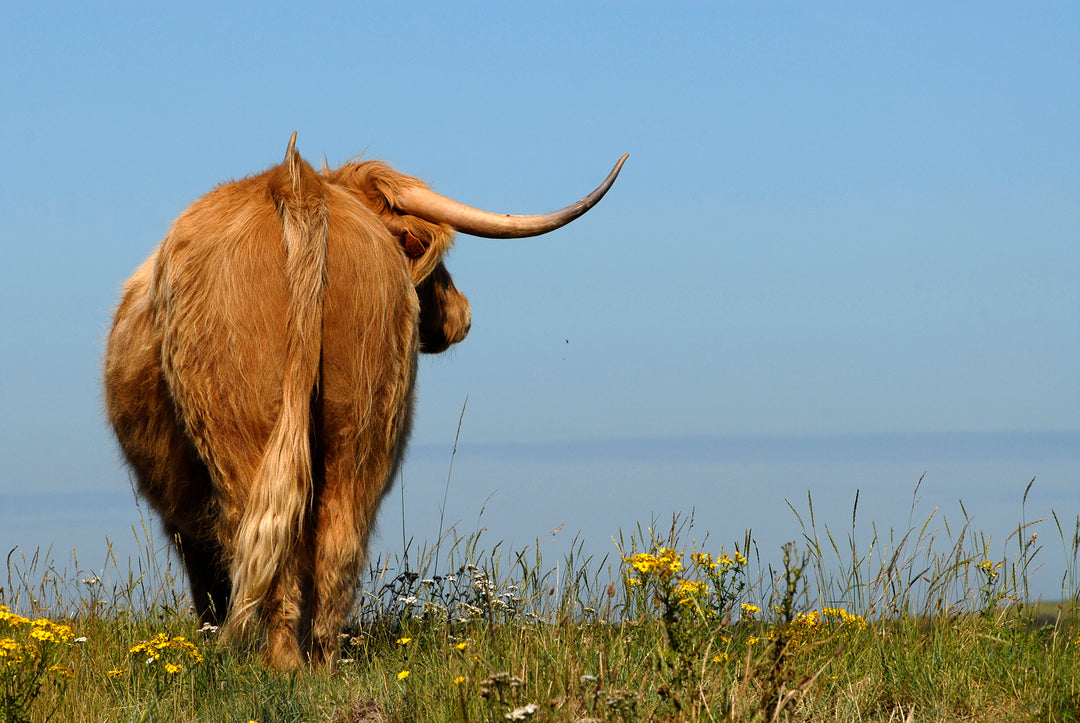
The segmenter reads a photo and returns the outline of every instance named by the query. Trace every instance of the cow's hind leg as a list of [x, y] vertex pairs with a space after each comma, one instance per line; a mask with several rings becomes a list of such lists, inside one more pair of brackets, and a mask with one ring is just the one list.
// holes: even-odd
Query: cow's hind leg
[[373, 414], [366, 431], [377, 429], [379, 433], [352, 437], [348, 434], [329, 434], [324, 437], [325, 482], [318, 497], [315, 536], [311, 634], [311, 660], [315, 665], [332, 663], [337, 654], [341, 630], [354, 602], [369, 537], [377, 510], [395, 472], [400, 448], [407, 434], [411, 387], [403, 385], [390, 391], [399, 394], [392, 403], [373, 406], [386, 410], [384, 415]]
[[408, 274], [400, 262], [399, 243], [379, 230], [368, 242], [359, 243], [349, 234], [334, 234], [328, 235], [327, 270], [319, 393], [312, 411], [316, 435], [311, 638], [311, 661], [315, 665], [332, 663], [337, 653], [341, 631], [354, 602], [370, 531], [379, 505], [393, 475], [408, 432], [417, 357], [419, 303]]
[[275, 667], [283, 669], [296, 668], [305, 662], [305, 653], [310, 649], [311, 627], [311, 592], [312, 588], [310, 530], [291, 556], [286, 561], [276, 577], [261, 611], [260, 623], [265, 635], [265, 656], [268, 662]]
[[224, 551], [216, 540], [198, 537], [180, 532], [174, 531], [172, 535], [178, 552], [183, 560], [188, 578], [195, 610], [201, 622], [216, 626], [221, 624], [228, 609], [231, 587], [227, 565], [224, 560]]
[[380, 494], [373, 495], [364, 489], [366, 480], [358, 481], [352, 473], [341, 469], [340, 463], [327, 470], [327, 483], [320, 498], [317, 524], [311, 633], [311, 661], [317, 665], [332, 663], [337, 653], [340, 633], [354, 601], [368, 536]]

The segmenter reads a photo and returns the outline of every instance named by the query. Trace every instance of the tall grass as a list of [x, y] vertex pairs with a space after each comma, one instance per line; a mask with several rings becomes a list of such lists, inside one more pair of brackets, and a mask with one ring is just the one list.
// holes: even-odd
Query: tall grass
[[723, 544], [696, 538], [692, 518], [680, 518], [616, 535], [612, 555], [587, 556], [579, 539], [560, 560], [543, 560], [539, 543], [516, 550], [452, 529], [437, 539], [371, 561], [334, 669], [281, 673], [264, 668], [256, 651], [218, 645], [213, 628], [198, 626], [172, 560], [142, 527], [143, 553], [124, 569], [108, 550], [104, 567], [58, 570], [46, 554], [8, 555], [0, 641], [0, 667], [0, 721], [204, 721], [651, 720], [811, 721], [1080, 720], [1080, 643], [1073, 609], [1080, 531], [1053, 517], [1066, 554], [1063, 603], [1033, 605], [1026, 584], [1042, 549], [1024, 518], [999, 551], [964, 518], [955, 526], [932, 512], [923, 520], [916, 516], [917, 486], [907, 530], [862, 530], [855, 497], [850, 528], [841, 533], [819, 523], [810, 494], [804, 504], [789, 503], [801, 538], [777, 550], [759, 550], [750, 534]]

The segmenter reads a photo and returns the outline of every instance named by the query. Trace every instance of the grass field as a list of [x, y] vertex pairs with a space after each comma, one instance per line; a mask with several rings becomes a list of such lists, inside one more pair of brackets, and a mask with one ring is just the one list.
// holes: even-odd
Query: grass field
[[[1020, 522], [1004, 559], [992, 556], [981, 536], [966, 528], [941, 536], [928, 521], [900, 536], [874, 537], [866, 549], [857, 549], [852, 535], [816, 529], [811, 501], [806, 512], [795, 511], [798, 540], [780, 550], [760, 551], [748, 537], [723, 544], [683, 539], [686, 527], [678, 518], [663, 529], [636, 529], [627, 537], [616, 535], [619, 553], [604, 560], [582, 557], [579, 544], [563, 560], [542, 560], [535, 547], [516, 551], [483, 547], [477, 537], [444, 536], [442, 543], [397, 559], [373, 561], [334, 669], [281, 674], [262, 666], [257, 650], [218, 645], [215, 630], [198, 625], [165, 552], [155, 554], [149, 533], [143, 558], [122, 572], [114, 562], [98, 571], [57, 571], [46, 559], [9, 556], [0, 605], [0, 719], [7, 721], [430, 721], [751, 720], [842, 721], [1080, 721], [1080, 630], [1071, 603], [1027, 604], [1026, 575], [1038, 561], [1039, 546]], [[1080, 530], [1058, 527], [1074, 568]]]

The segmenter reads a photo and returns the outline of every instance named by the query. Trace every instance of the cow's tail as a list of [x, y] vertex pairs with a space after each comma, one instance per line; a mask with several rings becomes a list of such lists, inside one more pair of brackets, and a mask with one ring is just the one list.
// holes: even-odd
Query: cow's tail
[[328, 222], [323, 179], [297, 154], [294, 132], [283, 163], [269, 174], [270, 191], [282, 220], [286, 255], [285, 268], [289, 294], [288, 303], [286, 357], [280, 413], [265, 449], [239, 527], [231, 566], [232, 598], [223, 637], [236, 639], [250, 633], [255, 612], [266, 614], [267, 597], [284, 567], [292, 564], [311, 505], [313, 490], [311, 413], [312, 396], [318, 382], [321, 353]]

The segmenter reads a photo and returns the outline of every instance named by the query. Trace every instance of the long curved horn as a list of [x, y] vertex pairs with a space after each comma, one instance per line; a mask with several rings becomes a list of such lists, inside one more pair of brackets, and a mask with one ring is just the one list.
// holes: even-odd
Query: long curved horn
[[619, 160], [602, 184], [581, 200], [558, 211], [537, 215], [506, 215], [483, 211], [456, 201], [423, 187], [414, 187], [401, 190], [396, 199], [396, 207], [400, 210], [434, 223], [444, 223], [463, 233], [488, 238], [520, 238], [544, 234], [557, 229], [580, 217], [598, 202], [613, 184], [629, 154], [625, 154]]

